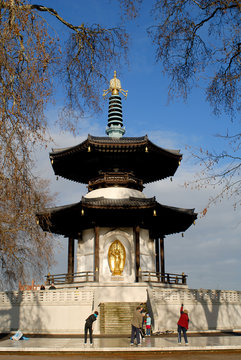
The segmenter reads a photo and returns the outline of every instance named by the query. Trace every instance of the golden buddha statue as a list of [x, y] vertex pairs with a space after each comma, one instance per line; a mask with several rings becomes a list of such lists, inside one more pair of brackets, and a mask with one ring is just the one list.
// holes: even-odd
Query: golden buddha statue
[[110, 245], [108, 253], [108, 258], [109, 266], [113, 276], [120, 275], [122, 274], [125, 264], [126, 253], [123, 244], [118, 240], [116, 240]]

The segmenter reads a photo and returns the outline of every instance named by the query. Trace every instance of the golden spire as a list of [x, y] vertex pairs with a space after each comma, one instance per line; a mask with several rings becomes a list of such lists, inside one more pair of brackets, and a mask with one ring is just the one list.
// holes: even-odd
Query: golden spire
[[116, 75], [116, 71], [114, 71], [114, 78], [110, 80], [110, 86], [108, 90], [103, 90], [103, 95], [104, 97], [109, 93], [111, 92], [112, 95], [119, 95], [119, 92], [121, 92], [126, 98], [127, 96], [128, 91], [126, 91], [121, 88], [121, 84], [119, 79], [117, 79]]

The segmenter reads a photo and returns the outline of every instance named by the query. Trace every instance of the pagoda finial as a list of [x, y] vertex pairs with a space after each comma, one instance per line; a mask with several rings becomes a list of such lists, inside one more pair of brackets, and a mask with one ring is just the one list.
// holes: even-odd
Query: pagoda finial
[[110, 80], [110, 84], [109, 89], [105, 90], [103, 90], [103, 95], [104, 97], [109, 93], [111, 92], [112, 95], [119, 95], [119, 91], [120, 92], [125, 96], [126, 99], [128, 92], [129, 91], [124, 90], [121, 88], [121, 84], [120, 80], [116, 77], [116, 71], [114, 71], [114, 78]]
[[116, 71], [114, 71], [114, 78], [110, 80], [110, 86], [108, 90], [104, 90], [103, 96], [105, 96], [109, 93], [111, 93], [111, 96], [109, 98], [108, 124], [106, 130], [107, 135], [113, 138], [119, 138], [123, 136], [125, 132], [125, 128], [123, 127], [122, 112], [122, 102], [121, 97], [119, 94], [120, 91], [126, 98], [128, 91], [122, 90], [120, 81], [116, 76]]

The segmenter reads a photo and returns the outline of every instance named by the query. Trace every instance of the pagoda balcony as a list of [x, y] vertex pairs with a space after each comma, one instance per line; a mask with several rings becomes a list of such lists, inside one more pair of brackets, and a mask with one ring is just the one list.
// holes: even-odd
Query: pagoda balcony
[[[81, 272], [60, 274], [56, 274], [52, 275], [48, 274], [46, 277], [46, 286], [51, 285], [53, 282], [58, 288], [62, 288], [66, 285], [75, 287], [83, 283], [94, 282], [99, 282], [95, 279], [98, 279], [98, 272], [87, 271], [85, 272]], [[156, 272], [140, 271], [139, 274], [138, 282], [158, 283], [162, 284], [177, 285], [187, 285], [187, 275], [183, 274], [176, 274]]]
[[126, 187], [142, 191], [144, 187], [143, 185], [143, 181], [137, 178], [130, 172], [103, 172], [105, 173], [100, 173], [98, 177], [94, 178], [91, 179], [88, 184], [88, 191], [90, 191], [101, 188], [118, 186], [121, 187]]
[[157, 272], [141, 271], [139, 277], [139, 281], [145, 282], [158, 283], [170, 284], [181, 285], [187, 285], [187, 275], [183, 274], [177, 274], [165, 273]]
[[53, 283], [58, 287], [62, 287], [62, 285], [71, 284], [75, 286], [78, 284], [89, 282], [94, 282], [95, 280], [95, 275], [93, 271], [87, 271], [83, 272], [68, 273], [58, 274], [49, 274], [46, 276], [46, 285], [51, 285], [51, 283]]

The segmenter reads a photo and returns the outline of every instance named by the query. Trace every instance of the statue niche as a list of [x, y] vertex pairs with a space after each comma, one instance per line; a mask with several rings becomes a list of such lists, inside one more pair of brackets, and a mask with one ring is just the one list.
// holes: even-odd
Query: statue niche
[[120, 275], [122, 274], [125, 264], [126, 254], [125, 249], [123, 245], [119, 240], [116, 240], [110, 245], [108, 253], [108, 258], [109, 266], [113, 276]]

